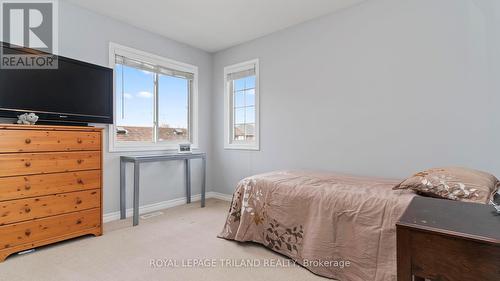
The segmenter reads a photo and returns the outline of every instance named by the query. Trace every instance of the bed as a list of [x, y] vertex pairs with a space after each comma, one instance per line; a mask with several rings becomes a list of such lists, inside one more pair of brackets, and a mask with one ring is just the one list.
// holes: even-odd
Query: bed
[[235, 191], [225, 225], [218, 237], [242, 242], [249, 241], [259, 243], [279, 253], [289, 257], [315, 274], [339, 280], [386, 281], [396, 280], [396, 237], [395, 224], [415, 195], [412, 191], [391, 189], [401, 181], [385, 179], [361, 177], [330, 173], [319, 173], [296, 171], [280, 171], [253, 176], [240, 181]]

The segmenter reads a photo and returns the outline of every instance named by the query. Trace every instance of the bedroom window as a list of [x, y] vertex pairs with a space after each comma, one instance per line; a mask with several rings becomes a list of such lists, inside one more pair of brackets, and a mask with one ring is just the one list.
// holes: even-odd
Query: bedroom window
[[130, 151], [176, 149], [179, 143], [191, 143], [196, 148], [196, 96], [197, 67], [170, 60], [114, 44], [110, 44], [110, 64], [114, 69], [114, 106], [115, 110], [114, 123], [110, 128], [110, 151]]
[[228, 66], [224, 68], [225, 85], [225, 149], [232, 149], [259, 150], [259, 91], [258, 60], [253, 60], [244, 63]]

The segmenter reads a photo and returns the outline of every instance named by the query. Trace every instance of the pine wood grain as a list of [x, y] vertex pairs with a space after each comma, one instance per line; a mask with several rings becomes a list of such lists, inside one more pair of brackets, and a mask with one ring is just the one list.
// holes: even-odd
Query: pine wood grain
[[100, 206], [100, 189], [84, 191], [58, 194], [26, 199], [14, 200], [0, 202], [0, 226], [7, 224], [20, 222], [32, 219], [36, 219], [51, 216], [77, 211], [101, 207]]
[[13, 253], [87, 234], [102, 235], [102, 129], [91, 127], [23, 125], [0, 124], [0, 262]]
[[35, 175], [8, 177], [0, 178], [0, 201], [26, 198], [61, 193], [94, 189], [101, 188], [101, 170], [91, 170], [89, 171], [85, 171], [58, 173], [53, 174]]
[[25, 250], [47, 245], [50, 244], [77, 237], [87, 235], [102, 236], [102, 227], [98, 226], [93, 228], [85, 229], [74, 232], [68, 233], [58, 236], [54, 236], [46, 239], [38, 240], [33, 242], [11, 247], [3, 249], [0, 249], [0, 263], [4, 261], [9, 255]]
[[27, 153], [5, 154], [0, 154], [0, 177], [37, 174], [62, 172], [97, 169], [101, 169], [101, 153], [97, 151], [95, 152], [64, 152], [42, 153]]
[[69, 151], [100, 150], [100, 132], [95, 132], [61, 131], [42, 130], [38, 131], [33, 130], [29, 131], [23, 130], [0, 130], [0, 153], [19, 152], [65, 151]]
[[0, 129], [24, 130], [39, 130], [62, 131], [73, 131], [87, 132], [89, 131], [100, 132], [104, 129], [90, 126], [63, 126], [41, 125], [32, 125], [10, 124], [0, 124]]
[[0, 234], [1, 240], [0, 245], [0, 249], [5, 249], [40, 240], [49, 239], [53, 237], [61, 236], [66, 234], [96, 227], [100, 227], [100, 220], [101, 212], [99, 208], [66, 214], [39, 219], [18, 223], [0, 226]]

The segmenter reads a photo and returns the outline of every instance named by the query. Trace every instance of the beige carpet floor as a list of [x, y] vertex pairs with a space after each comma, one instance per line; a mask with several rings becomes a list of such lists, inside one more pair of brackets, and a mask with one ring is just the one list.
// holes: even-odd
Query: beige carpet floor
[[[0, 281], [65, 281], [150, 280], [239, 280], [329, 280], [313, 274], [301, 267], [288, 264], [289, 260], [261, 246], [250, 243], [239, 243], [216, 238], [224, 224], [229, 203], [214, 199], [208, 199], [206, 208], [202, 209], [196, 203], [163, 210], [163, 215], [141, 220], [139, 226], [131, 228], [131, 219], [105, 224], [105, 234], [100, 237], [87, 236], [39, 248], [34, 253], [23, 255], [13, 255], [0, 265]], [[193, 265], [204, 261], [204, 265]], [[153, 260], [157, 266], [150, 265]]]

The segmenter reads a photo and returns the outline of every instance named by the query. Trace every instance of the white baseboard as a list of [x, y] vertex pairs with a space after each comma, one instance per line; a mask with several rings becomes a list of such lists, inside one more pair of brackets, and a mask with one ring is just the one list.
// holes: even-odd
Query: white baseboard
[[[209, 192], [207, 193], [207, 198], [213, 198], [225, 201], [227, 201], [231, 202], [232, 200], [233, 195], [216, 192]], [[208, 197], [209, 196], [208, 194], [210, 193], [210, 197]]]
[[[173, 199], [152, 204], [140, 206], [139, 209], [139, 214], [148, 213], [181, 205], [186, 204], [186, 196], [181, 198]], [[211, 198], [215, 198], [220, 200], [229, 201], [233, 200], [231, 195], [215, 192], [209, 191], [211, 192], [206, 192], [206, 199]], [[121, 219], [120, 218], [120, 211], [113, 212], [107, 213], [103, 215], [103, 222], [105, 223]], [[191, 202], [201, 201], [201, 194], [191, 195]], [[133, 214], [133, 208], [127, 208], [126, 211], [126, 217], [131, 217]]]

